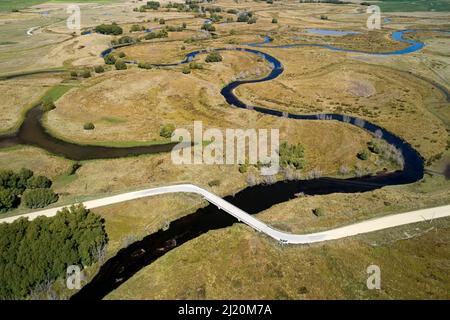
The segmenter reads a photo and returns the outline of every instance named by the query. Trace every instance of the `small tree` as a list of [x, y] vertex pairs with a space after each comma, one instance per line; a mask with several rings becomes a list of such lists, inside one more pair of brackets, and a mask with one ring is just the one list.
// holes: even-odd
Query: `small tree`
[[45, 188], [50, 188], [52, 184], [52, 181], [46, 177], [41, 175], [39, 176], [34, 176], [30, 177], [27, 181], [27, 185], [26, 185], [28, 189]]
[[116, 70], [126, 70], [127, 68], [127, 67], [126, 63], [122, 60], [118, 60], [115, 62], [115, 66]]
[[221, 55], [217, 52], [212, 52], [210, 53], [209, 53], [205, 60], [207, 63], [218, 62], [222, 61], [223, 59]]
[[16, 206], [18, 201], [18, 193], [16, 190], [12, 189], [4, 189], [0, 188], [0, 213], [2, 213], [10, 210]]
[[104, 56], [104, 60], [105, 64], [112, 65], [116, 63], [116, 59], [114, 55], [110, 54], [108, 54]]
[[82, 77], [84, 78], [88, 78], [91, 77], [91, 71], [89, 70], [84, 70], [82, 73]]
[[105, 71], [103, 66], [99, 65], [100, 66], [95, 66], [94, 69], [96, 73], [103, 73]]
[[88, 122], [83, 125], [84, 130], [93, 130], [95, 127], [93, 123], [92, 122]]
[[173, 133], [175, 129], [175, 126], [172, 124], [165, 124], [167, 125], [163, 125], [160, 130], [160, 136], [166, 138], [171, 138]]
[[188, 66], [184, 66], [182, 70], [182, 73], [185, 74], [190, 74], [191, 72], [191, 68]]
[[369, 154], [367, 150], [364, 150], [360, 151], [357, 155], [357, 157], [361, 160], [367, 160], [369, 158]]
[[58, 199], [58, 195], [54, 193], [51, 189], [43, 188], [39, 188], [35, 189], [27, 189], [22, 196], [22, 200], [27, 207], [32, 209], [37, 208], [43, 208], [47, 206], [52, 203], [56, 202]]
[[323, 216], [324, 214], [324, 209], [322, 208], [317, 208], [313, 209], [313, 214], [318, 217]]
[[48, 98], [49, 99], [44, 99], [42, 102], [42, 110], [45, 112], [51, 111], [52, 110], [56, 108], [56, 107], [52, 99]]

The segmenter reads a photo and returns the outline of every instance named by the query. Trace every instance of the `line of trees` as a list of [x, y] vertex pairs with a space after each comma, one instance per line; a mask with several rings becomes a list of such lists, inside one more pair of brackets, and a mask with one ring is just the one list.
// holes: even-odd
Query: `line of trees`
[[99, 254], [109, 241], [104, 226], [104, 219], [86, 209], [81, 204], [70, 208], [65, 208], [58, 212], [55, 217], [39, 217], [31, 221], [23, 218], [9, 224], [5, 223], [0, 225], [0, 299], [19, 299], [26, 298], [36, 288], [45, 282], [52, 282], [58, 278], [64, 276], [69, 265], [77, 265], [81, 268], [91, 265], [100, 258]]
[[119, 35], [123, 33], [123, 29], [115, 23], [111, 23], [113, 24], [102, 24], [98, 26], [95, 27], [95, 31], [98, 33], [109, 35]]

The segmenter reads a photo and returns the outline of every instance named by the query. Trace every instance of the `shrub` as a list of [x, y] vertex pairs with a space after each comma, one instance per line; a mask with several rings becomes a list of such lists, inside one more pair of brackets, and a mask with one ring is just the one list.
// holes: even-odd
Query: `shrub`
[[157, 1], [147, 1], [146, 5], [145, 6], [146, 9], [150, 9], [157, 10], [160, 8], [160, 3]]
[[247, 161], [246, 162], [239, 165], [239, 172], [242, 173], [246, 173], [248, 171], [249, 165]]
[[250, 18], [250, 13], [246, 12], [245, 12], [238, 14], [237, 22], [248, 22]]
[[379, 154], [382, 152], [382, 148], [381, 147], [376, 141], [372, 140], [373, 141], [368, 142], [368, 148], [372, 153]]
[[71, 70], [70, 75], [72, 78], [77, 78], [78, 77], [78, 73], [76, 71], [72, 71]]
[[98, 73], [103, 73], [105, 71], [103, 66], [99, 65], [100, 66], [95, 66], [94, 69], [95, 72]]
[[91, 71], [89, 70], [84, 70], [82, 73], [82, 77], [84, 78], [88, 78], [91, 77]]
[[121, 58], [125, 58], [126, 56], [127, 55], [123, 52], [119, 52], [118, 57]]
[[29, 178], [33, 176], [33, 171], [26, 169], [21, 169], [18, 174], [10, 170], [0, 170], [0, 189], [14, 189], [21, 193], [26, 189], [27, 181]]
[[93, 130], [95, 127], [93, 123], [92, 122], [88, 122], [83, 125], [84, 130]]
[[51, 189], [45, 188], [38, 188], [34, 189], [26, 189], [22, 196], [22, 200], [27, 207], [32, 209], [39, 208], [43, 208], [47, 206], [52, 203], [56, 202], [58, 199], [58, 195], [54, 193]]
[[357, 155], [357, 157], [361, 160], [367, 160], [369, 158], [369, 154], [367, 150], [362, 150], [364, 151], [360, 151]]
[[166, 138], [171, 138], [173, 133], [175, 129], [175, 126], [172, 124], [167, 124], [163, 126], [162, 126], [160, 130], [160, 136]]
[[145, 40], [149, 40], [157, 38], [164, 38], [168, 37], [168, 33], [167, 30], [164, 29], [157, 32], [153, 32], [147, 33], [144, 37]]
[[110, 54], [108, 54], [104, 56], [104, 60], [105, 64], [112, 65], [116, 63], [116, 59], [114, 55]]
[[184, 21], [182, 24], [182, 29], [186, 29], [187, 27], [187, 25]]
[[207, 63], [218, 62], [222, 61], [223, 60], [221, 55], [217, 52], [212, 52], [208, 54], [205, 60]]
[[191, 72], [191, 70], [189, 66], [184, 66], [182, 70], [182, 73], [185, 74], [190, 74]]
[[136, 24], [135, 24], [130, 28], [130, 32], [137, 32], [142, 30], [141, 26], [140, 26]]
[[271, 23], [275, 24], [279, 22], [278, 21], [276, 18], [273, 18]]
[[52, 110], [56, 108], [56, 107], [52, 99], [44, 99], [42, 102], [42, 110], [45, 112], [51, 111]]
[[138, 64], [138, 68], [147, 69], [151, 69], [154, 67], [149, 63], [139, 62]]
[[124, 37], [120, 37], [117, 41], [117, 44], [131, 44], [136, 42], [135, 39], [129, 36], [122, 36]]
[[117, 60], [115, 64], [115, 65], [116, 70], [125, 70], [127, 69], [127, 65], [126, 64], [123, 60]]
[[26, 185], [28, 189], [46, 188], [50, 188], [52, 184], [52, 181], [46, 177], [41, 175], [39, 176], [33, 176], [29, 178]]
[[6, 189], [0, 188], [0, 213], [3, 213], [8, 211], [17, 206], [18, 202], [18, 193], [17, 189]]
[[253, 18], [248, 19], [247, 23], [249, 24], [253, 24], [256, 23], [257, 19], [255, 17], [251, 17]]
[[220, 184], [220, 180], [216, 179], [216, 180], [209, 181], [208, 184], [210, 187], [217, 186], [221, 185]]
[[203, 65], [194, 61], [193, 61], [189, 63], [189, 68], [192, 69], [203, 69]]
[[318, 217], [323, 216], [324, 214], [324, 209], [322, 208], [317, 208], [313, 209], [313, 214]]
[[102, 24], [96, 27], [95, 26], [95, 31], [102, 34], [113, 35], [119, 35], [123, 33], [123, 29], [119, 26], [116, 24], [114, 23], [110, 25], [104, 24]]
[[280, 165], [283, 167], [291, 166], [297, 169], [302, 169], [305, 163], [304, 156], [304, 148], [301, 144], [291, 145], [284, 141], [279, 147]]
[[214, 32], [216, 30], [214, 26], [210, 23], [206, 23], [200, 28], [202, 29], [210, 32]]
[[165, 19], [161, 18], [160, 20], [159, 18], [159, 24], [164, 25], [165, 23]]
[[82, 164], [78, 162], [76, 162], [72, 164], [69, 170], [68, 175], [74, 175], [77, 171], [78, 169], [82, 167]]

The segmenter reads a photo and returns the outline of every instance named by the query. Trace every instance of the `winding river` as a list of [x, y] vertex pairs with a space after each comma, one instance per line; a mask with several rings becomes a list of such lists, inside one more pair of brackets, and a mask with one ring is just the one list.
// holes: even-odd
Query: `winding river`
[[[415, 32], [415, 30], [394, 31], [392, 35], [393, 40], [409, 44], [406, 48], [389, 52], [379, 52], [375, 53], [343, 49], [328, 45], [314, 44], [269, 45], [271, 39], [266, 36], [263, 42], [247, 44], [248, 48], [217, 48], [212, 50], [217, 51], [233, 50], [247, 52], [261, 56], [272, 65], [272, 71], [262, 79], [232, 81], [220, 91], [227, 103], [235, 107], [248, 109], [268, 115], [300, 120], [332, 120], [348, 123], [359, 127], [382, 138], [402, 152], [404, 159], [403, 170], [389, 173], [381, 172], [376, 175], [349, 179], [340, 179], [322, 178], [313, 180], [280, 182], [266, 186], [255, 186], [246, 188], [235, 195], [226, 197], [226, 200], [249, 213], [254, 214], [295, 197], [299, 192], [309, 195], [328, 194], [337, 192], [344, 193], [365, 192], [386, 186], [412, 183], [421, 179], [424, 172], [424, 163], [422, 158], [412, 146], [396, 135], [377, 125], [359, 118], [338, 114], [301, 115], [283, 112], [258, 106], [248, 106], [234, 94], [234, 89], [243, 84], [269, 81], [279, 76], [284, 70], [281, 62], [274, 57], [254, 48], [286, 48], [312, 46], [338, 51], [379, 55], [399, 55], [415, 52], [425, 47], [424, 43], [403, 38], [405, 33]], [[116, 288], [142, 268], [148, 265], [172, 249], [211, 230], [223, 228], [237, 222], [232, 216], [222, 213], [212, 204], [191, 214], [172, 222], [167, 230], [161, 230], [121, 250], [104, 264], [91, 282], [82, 288], [72, 299], [100, 299]], [[24, 122], [14, 135], [0, 137], [0, 147], [22, 144], [38, 146], [50, 152], [70, 159], [81, 160], [122, 157], [132, 155], [171, 151], [173, 144], [120, 148], [80, 145], [67, 142], [51, 136], [41, 124], [42, 110], [37, 106], [27, 112]], [[188, 63], [197, 56], [212, 51], [210, 50], [197, 50], [186, 55], [183, 61], [171, 64], [158, 64], [154, 66], [167, 67]], [[439, 90], [444, 91], [448, 101], [450, 96], [445, 88], [441, 86]], [[103, 56], [115, 49], [109, 48], [100, 54]]]

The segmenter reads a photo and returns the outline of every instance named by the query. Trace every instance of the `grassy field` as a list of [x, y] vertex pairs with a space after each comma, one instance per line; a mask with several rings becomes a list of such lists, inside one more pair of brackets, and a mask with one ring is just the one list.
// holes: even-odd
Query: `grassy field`
[[[209, 232], [172, 251], [143, 269], [106, 297], [106, 299], [434, 299], [449, 299], [450, 280], [448, 271], [450, 219], [446, 218], [428, 223], [422, 223], [331, 242], [308, 246], [281, 246], [273, 240], [264, 237], [241, 224], [226, 229]], [[366, 286], [367, 275], [366, 268], [372, 264], [379, 265], [381, 272], [381, 290], [368, 290]]]
[[89, 3], [105, 3], [118, 2], [121, 0], [75, 0], [77, 1], [71, 0], [2, 0], [0, 3], [0, 11], [11, 11], [15, 9], [19, 10], [20, 9], [28, 8], [28, 7], [44, 3], [84, 3], [82, 2]]
[[447, 0], [417, 0], [413, 1], [399, 0], [380, 0], [382, 1], [376, 4], [380, 6], [382, 11], [387, 12], [406, 12], [427, 11], [431, 11], [446, 12], [450, 11], [450, 2]]

